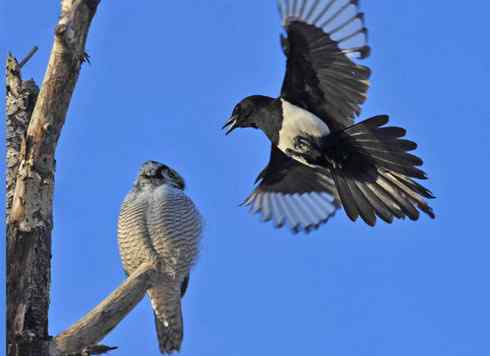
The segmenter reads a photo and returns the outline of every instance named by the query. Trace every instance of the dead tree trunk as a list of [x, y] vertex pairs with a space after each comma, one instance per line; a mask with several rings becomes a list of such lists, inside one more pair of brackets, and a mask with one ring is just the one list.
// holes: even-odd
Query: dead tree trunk
[[[23, 81], [20, 74], [21, 67], [15, 58], [9, 54], [6, 66], [6, 140], [7, 150], [6, 165], [7, 169], [6, 176], [7, 258], [7, 354], [12, 355], [22, 352], [22, 334], [28, 339], [30, 334], [47, 336], [47, 317], [48, 299], [33, 300], [37, 298], [33, 294], [44, 295], [49, 285], [48, 279], [45, 283], [35, 280], [33, 289], [26, 286], [32, 282], [27, 278], [33, 274], [29, 269], [38, 261], [46, 248], [45, 243], [41, 250], [35, 249], [40, 243], [30, 244], [28, 237], [24, 237], [9, 221], [9, 216], [12, 205], [18, 170], [27, 129], [37, 97], [38, 89], [34, 81]], [[34, 276], [46, 275], [49, 280], [49, 258], [48, 265], [43, 264]], [[27, 305], [35, 306], [30, 310], [25, 310]]]
[[55, 30], [54, 42], [44, 80], [36, 101], [36, 89], [32, 82], [23, 82], [21, 76], [21, 65], [10, 55], [7, 61], [7, 180], [7, 197], [6, 201], [7, 229], [7, 356], [49, 356], [48, 343], [48, 309], [49, 303], [52, 217], [52, 201], [54, 186], [55, 164], [55, 152], [73, 91], [77, 81], [81, 65], [85, 59], [85, 44], [90, 25], [100, 0], [61, 0], [61, 15]]

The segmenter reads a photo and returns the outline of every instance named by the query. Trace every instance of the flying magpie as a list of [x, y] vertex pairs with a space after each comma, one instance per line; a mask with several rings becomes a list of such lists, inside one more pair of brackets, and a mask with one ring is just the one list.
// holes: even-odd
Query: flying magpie
[[426, 175], [419, 167], [424, 163], [420, 158], [407, 152], [417, 149], [415, 142], [403, 139], [407, 131], [399, 127], [387, 126], [389, 118], [385, 115], [376, 116], [355, 124], [353, 119], [359, 115], [369, 86], [370, 69], [355, 62], [369, 56], [371, 50], [367, 44], [367, 30], [364, 24], [364, 14], [359, 12], [359, 0], [279, 0], [278, 4], [286, 36], [281, 35], [281, 45], [287, 60], [286, 73], [279, 98], [256, 95], [247, 97], [235, 106], [231, 117], [224, 126], [228, 134], [236, 128], [250, 127], [262, 130], [271, 142], [270, 162], [257, 178], [255, 191], [245, 200], [244, 205], [250, 205], [253, 213], [260, 212], [264, 221], [272, 220], [277, 228], [287, 223], [294, 232], [315, 230], [333, 216], [341, 205], [352, 222], [361, 217], [369, 226], [375, 226], [376, 216], [390, 224], [395, 218], [417, 220], [421, 211], [435, 219], [435, 214], [424, 198], [434, 198], [433, 194], [413, 179], [427, 179]]

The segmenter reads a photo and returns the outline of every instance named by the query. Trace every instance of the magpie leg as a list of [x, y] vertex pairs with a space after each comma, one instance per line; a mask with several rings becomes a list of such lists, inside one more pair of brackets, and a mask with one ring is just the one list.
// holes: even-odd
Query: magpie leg
[[306, 161], [313, 162], [319, 160], [322, 156], [315, 138], [309, 135], [305, 134], [304, 136], [299, 136], [295, 137], [293, 144], [294, 149], [293, 152], [296, 152], [296, 155], [300, 154], [304, 158], [308, 160]]

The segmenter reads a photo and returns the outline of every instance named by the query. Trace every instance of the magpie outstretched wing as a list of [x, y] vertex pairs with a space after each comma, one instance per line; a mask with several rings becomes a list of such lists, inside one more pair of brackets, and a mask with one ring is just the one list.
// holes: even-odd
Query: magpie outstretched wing
[[250, 209], [254, 213], [260, 212], [264, 221], [273, 220], [275, 227], [281, 227], [286, 223], [295, 232], [304, 231], [308, 232], [316, 229], [334, 215], [339, 206], [337, 191], [329, 171], [320, 167], [312, 168], [301, 163], [283, 153], [276, 146], [272, 145], [270, 161], [266, 168], [257, 177], [258, 184], [255, 190], [245, 201], [243, 205], [250, 205]]
[[370, 50], [367, 44], [367, 31], [364, 25], [364, 15], [358, 9], [358, 0], [278, 0], [279, 9], [287, 37], [281, 36], [283, 50], [287, 58], [286, 72], [281, 92], [281, 96], [288, 101], [313, 113], [325, 122], [331, 130], [337, 130], [352, 125], [355, 117], [360, 114], [360, 106], [365, 100], [369, 84], [370, 68], [354, 63], [353, 57], [361, 59], [368, 57]]

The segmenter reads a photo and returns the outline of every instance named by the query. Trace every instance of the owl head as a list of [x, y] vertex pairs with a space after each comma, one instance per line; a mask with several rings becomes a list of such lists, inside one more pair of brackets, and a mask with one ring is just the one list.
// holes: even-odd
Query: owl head
[[159, 186], [164, 184], [168, 184], [173, 186], [181, 190], [185, 190], [185, 181], [176, 171], [169, 167], [161, 163], [154, 161], [146, 161], [141, 167], [138, 178], [136, 184], [140, 186], [149, 184], [153, 186]]

